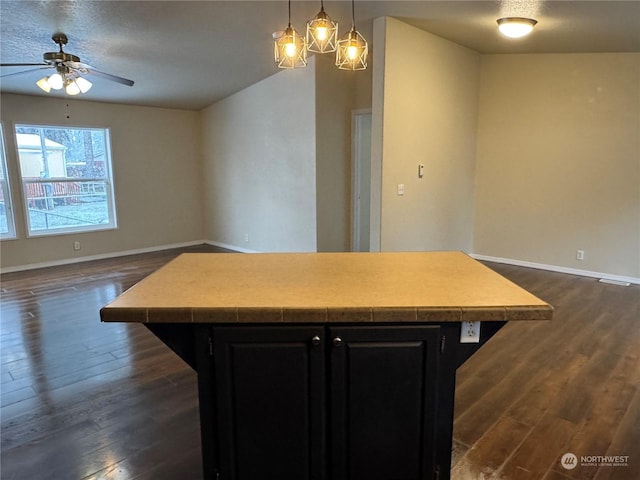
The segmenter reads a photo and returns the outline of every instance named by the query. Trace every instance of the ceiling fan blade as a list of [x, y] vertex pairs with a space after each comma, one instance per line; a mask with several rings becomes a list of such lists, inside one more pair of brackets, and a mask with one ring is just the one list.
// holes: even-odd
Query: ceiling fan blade
[[46, 69], [52, 68], [52, 66], [41, 66], [41, 67], [33, 69], [28, 70], [24, 70], [17, 72], [16, 72], [0, 75], [0, 78], [8, 77], [18, 75], [24, 74], [41, 70]]
[[74, 62], [74, 66], [83, 70], [90, 74], [118, 83], [128, 86], [133, 86], [135, 81], [100, 71], [89, 65], [84, 63]]
[[50, 64], [41, 62], [39, 63], [2, 63], [1, 62], [0, 67], [5, 67], [24, 66], [50, 66]]

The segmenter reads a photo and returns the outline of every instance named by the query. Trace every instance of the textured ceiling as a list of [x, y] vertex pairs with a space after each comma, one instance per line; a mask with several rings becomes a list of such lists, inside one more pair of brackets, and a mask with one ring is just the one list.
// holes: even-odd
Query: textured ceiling
[[[42, 61], [42, 53], [57, 50], [50, 36], [57, 31], [65, 32], [70, 39], [65, 51], [76, 55], [99, 70], [135, 80], [135, 86], [129, 87], [93, 77], [94, 87], [82, 99], [188, 109], [200, 109], [278, 71], [273, 63], [271, 33], [287, 26], [287, 2], [281, 1], [23, 1], [1, 0], [0, 5], [0, 59], [2, 63], [24, 62], [35, 63]], [[372, 19], [382, 16], [392, 16], [482, 53], [617, 52], [640, 51], [640, 1], [464, 1], [356, 1], [356, 26], [372, 44]], [[496, 32], [496, 18], [514, 15], [532, 15], [539, 21], [533, 34], [526, 39], [507, 40]], [[44, 73], [38, 71], [0, 79], [1, 92], [44, 95], [34, 84]], [[299, 30], [303, 30], [305, 22], [319, 11], [320, 1], [293, 0], [292, 5], [292, 24]], [[342, 36], [351, 25], [350, 1], [327, 1], [325, 5], [326, 12], [339, 23]], [[2, 67], [2, 74], [21, 71], [21, 67]]]

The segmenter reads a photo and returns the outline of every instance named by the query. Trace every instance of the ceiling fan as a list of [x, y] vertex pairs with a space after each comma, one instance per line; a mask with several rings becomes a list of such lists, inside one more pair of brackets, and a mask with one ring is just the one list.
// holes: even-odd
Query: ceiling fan
[[50, 76], [40, 79], [36, 84], [47, 93], [52, 89], [58, 90], [64, 88], [67, 94], [74, 95], [87, 92], [92, 83], [80, 75], [91, 75], [128, 86], [134, 86], [134, 81], [97, 70], [92, 66], [81, 62], [78, 56], [63, 51], [63, 46], [68, 43], [68, 37], [63, 33], [54, 33], [52, 39], [59, 47], [59, 52], [49, 52], [43, 53], [43, 63], [1, 63], [0, 67], [38, 66], [38, 68], [0, 75], [0, 77], [6, 77], [19, 75], [43, 69], [55, 68], [56, 72]]

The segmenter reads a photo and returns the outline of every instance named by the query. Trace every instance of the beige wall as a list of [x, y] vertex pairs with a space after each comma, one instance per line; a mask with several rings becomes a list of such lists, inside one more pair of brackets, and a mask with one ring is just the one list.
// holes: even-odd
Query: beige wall
[[[203, 240], [201, 163], [200, 156], [199, 117], [197, 112], [121, 105], [57, 98], [2, 94], [0, 111], [6, 138], [7, 162], [12, 173], [13, 197], [18, 239], [1, 241], [1, 262], [3, 268], [53, 262], [80, 257], [97, 256], [126, 251], [148, 249]], [[23, 216], [24, 209], [17, 176], [17, 161], [13, 127], [14, 123], [105, 127], [110, 128], [118, 226], [115, 230], [45, 237], [26, 238]], [[81, 241], [82, 249], [75, 253], [72, 247], [75, 240]]]
[[[636, 53], [594, 54], [483, 55], [482, 59], [478, 140], [477, 185], [475, 205], [474, 252], [483, 255], [623, 276], [640, 277], [640, 54]], [[585, 250], [585, 261], [576, 261], [576, 249]]]
[[[472, 239], [472, 215], [476, 146], [477, 108], [480, 56], [475, 52], [391, 18], [377, 19], [374, 25], [375, 59], [373, 85], [373, 129], [372, 164], [374, 179], [381, 188], [381, 193], [372, 192], [372, 248], [378, 247], [382, 250], [470, 250]], [[397, 196], [397, 184], [405, 184], [404, 196]], [[425, 164], [423, 179], [418, 177], [418, 164]]]
[[317, 251], [346, 251], [350, 250], [351, 160], [351, 112], [355, 97], [359, 90], [358, 80], [367, 74], [359, 71], [354, 72], [340, 70], [335, 67], [333, 56], [323, 55], [315, 57], [316, 67], [316, 165]]
[[[130, 251], [198, 241], [204, 239], [242, 249], [260, 251], [348, 250], [349, 243], [350, 177], [349, 111], [367, 106], [373, 90], [373, 179], [372, 218], [372, 250], [462, 250], [488, 257], [640, 279], [640, 54], [481, 55], [392, 19], [376, 19], [371, 73], [333, 71], [329, 61], [312, 59], [307, 69], [281, 72], [200, 112], [194, 112], [3, 94], [1, 108], [13, 185], [18, 239], [1, 242], [2, 268]], [[12, 130], [13, 122], [110, 127], [119, 225], [118, 230], [26, 239]], [[417, 179], [417, 163], [425, 163], [425, 178]], [[405, 183], [405, 196], [396, 196], [396, 184]], [[574, 260], [577, 248], [585, 251], [585, 261]], [[81, 252], [71, 250], [75, 239], [83, 243]]]
[[216, 243], [250, 251], [316, 251], [316, 212], [315, 159], [316, 155], [315, 66], [312, 58], [307, 68], [282, 71], [205, 109], [202, 113], [202, 127], [207, 238]]

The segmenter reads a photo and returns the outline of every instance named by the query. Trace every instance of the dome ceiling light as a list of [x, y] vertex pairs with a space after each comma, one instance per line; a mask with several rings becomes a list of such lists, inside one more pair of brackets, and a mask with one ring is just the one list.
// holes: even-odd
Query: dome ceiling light
[[520, 17], [505, 17], [497, 20], [499, 32], [508, 38], [521, 38], [530, 34], [537, 23], [535, 19]]

